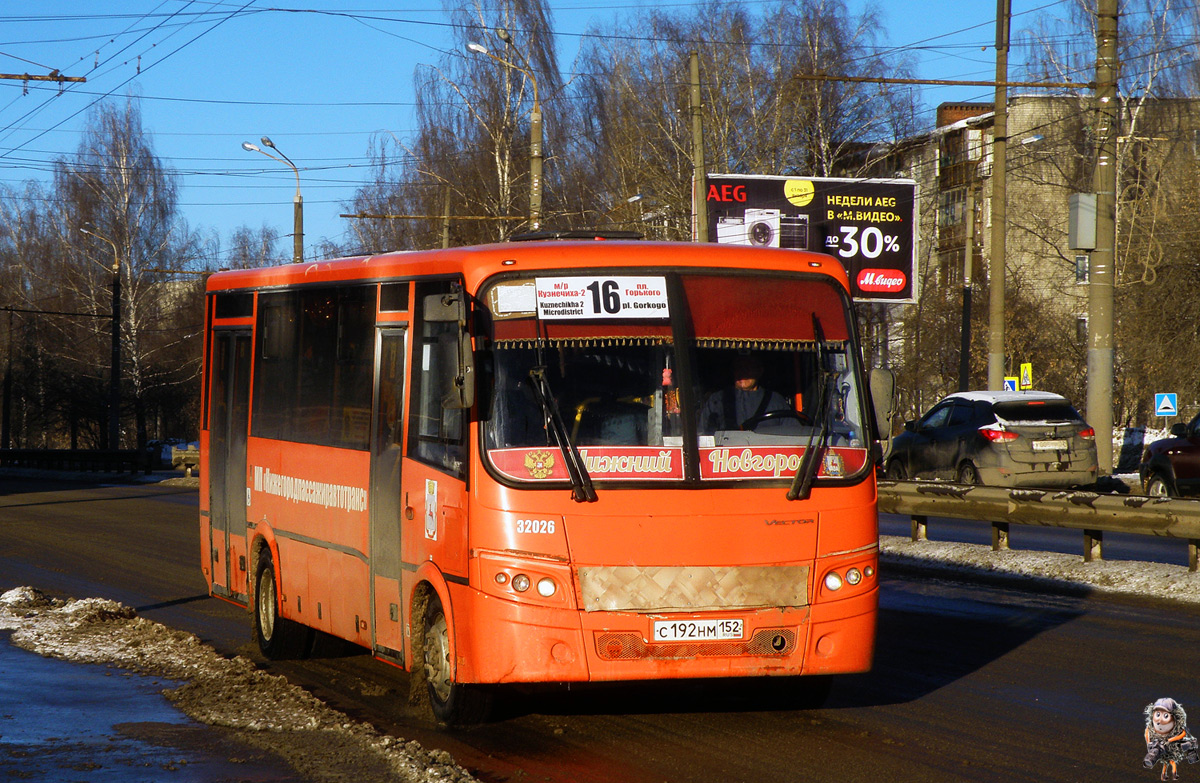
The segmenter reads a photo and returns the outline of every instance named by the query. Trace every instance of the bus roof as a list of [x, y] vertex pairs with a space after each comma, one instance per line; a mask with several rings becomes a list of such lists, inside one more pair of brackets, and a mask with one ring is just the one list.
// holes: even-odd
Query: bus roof
[[422, 251], [403, 251], [300, 263], [259, 269], [223, 271], [210, 276], [206, 287], [209, 292], [254, 289], [360, 280], [371, 281], [427, 275], [463, 275], [469, 291], [476, 291], [483, 280], [498, 272], [552, 269], [642, 267], [692, 267], [816, 273], [831, 276], [848, 292], [848, 277], [842, 265], [833, 256], [807, 251], [774, 249], [711, 243], [699, 243], [596, 240], [553, 240], [536, 242], [513, 242]]

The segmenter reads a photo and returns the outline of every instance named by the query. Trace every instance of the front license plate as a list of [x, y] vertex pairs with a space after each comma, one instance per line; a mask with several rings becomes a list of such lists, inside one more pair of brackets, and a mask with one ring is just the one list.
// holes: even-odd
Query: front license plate
[[1042, 440], [1032, 442], [1032, 447], [1034, 451], [1064, 451], [1068, 449], [1068, 444], [1066, 440]]
[[709, 641], [716, 640], [737, 640], [743, 638], [743, 621], [739, 619], [722, 619], [718, 620], [697, 620], [659, 621], [654, 623], [653, 634], [655, 642]]

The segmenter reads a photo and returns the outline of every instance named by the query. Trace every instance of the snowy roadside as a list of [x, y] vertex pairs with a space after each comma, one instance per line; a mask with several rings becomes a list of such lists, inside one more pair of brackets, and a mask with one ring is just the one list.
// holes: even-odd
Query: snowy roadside
[[1023, 550], [992, 551], [991, 546], [943, 541], [914, 541], [902, 536], [880, 536], [881, 569], [885, 574], [889, 567], [966, 580], [988, 578], [1020, 582], [1031, 588], [1072, 589], [1091, 589], [1117, 594], [1144, 596], [1200, 604], [1200, 574], [1192, 574], [1186, 567], [1161, 563], [1129, 560], [1098, 560], [1087, 564], [1080, 555]]
[[241, 657], [225, 658], [191, 634], [138, 617], [132, 609], [113, 601], [95, 598], [65, 601], [50, 599], [35, 589], [21, 586], [0, 595], [0, 629], [13, 629], [12, 644], [38, 654], [77, 662], [109, 665], [176, 681], [178, 685], [163, 693], [183, 713], [202, 723], [225, 728], [246, 744], [280, 755], [308, 780], [326, 782], [354, 780], [399, 781], [406, 783], [464, 783], [475, 780], [444, 751], [427, 751], [418, 744], [382, 734], [367, 724], [351, 720], [283, 678], [257, 669], [251, 661]]

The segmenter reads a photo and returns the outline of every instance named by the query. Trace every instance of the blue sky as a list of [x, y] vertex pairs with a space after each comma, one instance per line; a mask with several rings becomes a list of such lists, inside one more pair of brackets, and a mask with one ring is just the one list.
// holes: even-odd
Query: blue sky
[[[255, 2], [199, 2], [195, 0], [7, 0], [0, 22], [0, 73], [45, 73], [54, 68], [69, 76], [85, 76], [88, 82], [59, 88], [53, 84], [0, 80], [0, 183], [14, 187], [28, 179], [46, 179], [52, 160], [75, 151], [86, 112], [98, 100], [137, 94], [156, 153], [181, 176], [181, 209], [193, 228], [217, 234], [224, 244], [235, 227], [269, 225], [290, 236], [295, 179], [291, 170], [239, 145], [266, 135], [301, 168], [307, 252], [323, 237], [338, 243], [346, 239], [347, 222], [339, 217], [357, 186], [368, 177], [367, 150], [373, 133], [407, 139], [412, 131], [413, 73], [418, 66], [436, 64], [452, 46], [440, 0], [311, 0], [284, 7]], [[910, 48], [918, 58], [923, 78], [990, 79], [994, 74], [994, 4], [988, 0], [893, 0], [879, 4], [883, 39], [892, 46]], [[583, 33], [593, 24], [638, 11], [638, 0], [551, 0], [559, 42], [560, 65], [570, 71]], [[926, 89], [927, 107], [943, 101], [991, 100], [991, 88]], [[1013, 0], [1014, 36], [1036, 9], [1062, 12], [1064, 2]], [[690, 11], [694, 3], [654, 3]], [[292, 243], [285, 237], [279, 247], [287, 255]], [[862, 8], [861, 0], [847, 0], [852, 9]], [[770, 3], [748, 0], [747, 5], [765, 7]]]

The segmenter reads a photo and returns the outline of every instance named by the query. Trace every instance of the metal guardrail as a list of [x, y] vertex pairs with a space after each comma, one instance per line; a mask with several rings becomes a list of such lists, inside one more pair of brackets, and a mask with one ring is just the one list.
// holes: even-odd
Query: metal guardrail
[[1092, 492], [1004, 488], [915, 481], [880, 481], [878, 493], [879, 512], [910, 516], [912, 523], [912, 541], [926, 540], [927, 519], [932, 516], [991, 522], [993, 550], [1008, 549], [1009, 524], [1017, 524], [1080, 529], [1083, 533], [1083, 559], [1088, 562], [1103, 558], [1103, 535], [1106, 531], [1177, 538], [1188, 541], [1189, 570], [1195, 572], [1200, 564], [1200, 502], [1194, 500], [1157, 498], [1135, 495], [1101, 494]]
[[186, 477], [191, 478], [193, 474], [193, 470], [198, 468], [200, 454], [198, 449], [186, 448], [182, 449], [174, 447], [171, 450], [171, 464], [173, 468], [184, 468]]
[[136, 450], [72, 450], [2, 449], [0, 453], [0, 468], [29, 468], [47, 470], [98, 472], [121, 472], [136, 473], [140, 471], [151, 473], [151, 466], [147, 453]]

